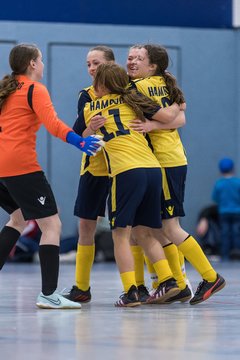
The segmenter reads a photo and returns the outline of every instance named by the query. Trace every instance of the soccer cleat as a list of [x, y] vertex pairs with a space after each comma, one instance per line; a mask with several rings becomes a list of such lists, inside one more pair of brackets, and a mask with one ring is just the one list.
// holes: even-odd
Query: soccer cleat
[[68, 294], [64, 294], [64, 297], [72, 301], [82, 303], [86, 303], [91, 301], [91, 297], [90, 286], [89, 289], [85, 291], [80, 289], [76, 286], [73, 286], [69, 293]]
[[144, 286], [143, 284], [138, 286], [138, 292], [139, 300], [141, 303], [142, 304], [146, 304], [148, 299], [149, 299], [150, 295], [148, 290], [145, 286], [145, 284]]
[[164, 304], [169, 304], [175, 302], [185, 302], [189, 301], [192, 297], [192, 295], [191, 291], [188, 286], [187, 284], [185, 288], [186, 289], [181, 290], [178, 294], [174, 296], [169, 298], [169, 299], [164, 302]]
[[217, 274], [217, 279], [213, 282], [209, 282], [205, 280], [201, 281], [193, 297], [190, 301], [190, 304], [193, 305], [200, 303], [206, 300], [215, 293], [219, 291], [224, 287], [226, 283], [224, 279], [221, 275]]
[[141, 305], [141, 303], [139, 299], [139, 296], [137, 287], [134, 285], [132, 285], [128, 291], [127, 293], [123, 293], [115, 304], [116, 307], [133, 307]]
[[150, 296], [147, 302], [147, 304], [159, 304], [164, 303], [170, 298], [177, 295], [181, 290], [180, 289], [177, 285], [176, 280], [173, 278], [171, 278], [159, 284], [157, 288], [154, 293]]
[[54, 294], [49, 295], [45, 295], [41, 292], [38, 296], [36, 305], [40, 308], [45, 309], [79, 309], [81, 308], [81, 304], [71, 301], [67, 299], [63, 296], [59, 294], [56, 292], [52, 293]]

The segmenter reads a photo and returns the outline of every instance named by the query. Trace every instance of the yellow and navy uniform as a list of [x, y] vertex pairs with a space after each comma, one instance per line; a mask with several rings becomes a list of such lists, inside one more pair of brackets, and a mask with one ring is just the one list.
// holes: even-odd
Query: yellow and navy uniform
[[[172, 167], [186, 165], [187, 161], [184, 148], [182, 143], [177, 129], [169, 129], [165, 130], [154, 130], [148, 133], [150, 142], [153, 148], [153, 152], [159, 161], [162, 167]], [[136, 87], [137, 91], [141, 93], [155, 101], [162, 107], [166, 107], [171, 105], [169, 94], [166, 84], [163, 77], [159, 76], [152, 76], [147, 78], [135, 80], [131, 82], [132, 87]]]
[[[117, 227], [124, 227], [128, 225], [141, 225], [153, 227], [161, 227], [160, 210], [160, 204], [155, 207], [158, 197], [161, 186], [161, 173], [159, 163], [149, 147], [147, 141], [142, 134], [133, 131], [130, 127], [130, 121], [136, 118], [136, 114], [128, 105], [124, 103], [122, 97], [116, 94], [109, 94], [87, 104], [75, 124], [73, 129], [78, 133], [83, 131], [82, 125], [85, 121], [85, 129], [93, 116], [100, 114], [107, 119], [105, 124], [96, 133], [103, 136], [103, 139], [106, 143], [104, 152], [108, 166], [108, 171], [111, 178], [111, 193], [109, 203], [109, 212], [112, 228]], [[145, 220], [144, 224], [141, 217], [141, 223], [137, 224], [136, 214], [138, 214], [138, 207], [143, 199], [142, 209], [144, 206]], [[151, 198], [152, 205], [146, 201], [145, 197]], [[147, 191], [151, 192], [151, 196], [146, 196]], [[142, 184], [141, 175], [146, 183]], [[156, 209], [157, 215], [152, 209]], [[148, 220], [153, 217], [154, 221]], [[143, 194], [141, 188], [145, 189]], [[152, 113], [147, 115], [151, 117]], [[151, 173], [155, 175], [149, 175]]]
[[[107, 195], [108, 195], [109, 181], [108, 173], [106, 163], [103, 152], [101, 151], [94, 156], [89, 156], [83, 153], [82, 157], [78, 194], [75, 202], [74, 211], [74, 215], [85, 219], [96, 220], [98, 216], [105, 216], [106, 203]], [[90, 86], [80, 91], [78, 101], [78, 116], [81, 112], [86, 104], [96, 99], [93, 86]], [[84, 126], [82, 126], [82, 130], [77, 134], [81, 135], [84, 130]]]
[[116, 94], [111, 94], [103, 96], [103, 97], [85, 105], [82, 115], [83, 115], [82, 119], [78, 118], [73, 128], [78, 133], [84, 132], [84, 128], [80, 128], [85, 121], [85, 129], [90, 122], [91, 118], [96, 115], [101, 113], [101, 115], [107, 119], [106, 124], [97, 130], [96, 134], [103, 135], [103, 139], [106, 143], [104, 149], [108, 166], [109, 175], [112, 177], [122, 172], [132, 169], [142, 167], [160, 167], [158, 162], [149, 147], [147, 141], [142, 134], [141, 134], [130, 129], [130, 121], [136, 118], [136, 114], [128, 105], [124, 103], [122, 97]]
[[[184, 216], [183, 202], [184, 200], [185, 184], [187, 169], [187, 160], [184, 148], [177, 129], [171, 129], [167, 130], [154, 130], [148, 133], [147, 137], [154, 154], [158, 160], [162, 168], [163, 182], [162, 211], [162, 218], [169, 218], [177, 216]], [[150, 98], [158, 103], [162, 107], [166, 107], [172, 104], [169, 95], [169, 93], [164, 78], [160, 76], [152, 76], [147, 78], [134, 80], [130, 83], [130, 87], [135, 88], [140, 93]]]
[[[94, 176], [108, 176], [108, 174], [106, 164], [102, 150], [93, 157], [91, 157], [85, 154], [82, 155], [81, 171], [80, 174], [82, 175], [87, 172], [88, 172]], [[84, 89], [79, 93], [78, 106], [78, 115], [84, 107], [85, 107], [86, 103], [96, 100], [96, 95], [95, 95], [93, 86]]]

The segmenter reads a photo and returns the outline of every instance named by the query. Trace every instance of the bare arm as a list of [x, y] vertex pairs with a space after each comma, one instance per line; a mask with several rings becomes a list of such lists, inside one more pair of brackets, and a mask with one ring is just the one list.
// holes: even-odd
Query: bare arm
[[186, 104], [184, 103], [180, 105], [179, 105], [175, 103], [168, 107], [162, 108], [155, 113], [152, 118], [154, 120], [160, 121], [160, 122], [165, 124], [170, 122], [176, 119], [176, 118], [179, 114], [181, 111], [186, 109]]
[[142, 121], [137, 119], [132, 121], [130, 124], [131, 128], [136, 131], [143, 133], [145, 133], [149, 132], [153, 130], [161, 130], [176, 129], [181, 127], [185, 125], [186, 122], [185, 113], [184, 111], [180, 111], [176, 118], [171, 121], [167, 123], [162, 123], [158, 121], [152, 120], [147, 120], [146, 118], [146, 122], [142, 122]]
[[157, 128], [155, 129], [177, 129], [182, 127], [186, 124], [186, 120], [185, 113], [184, 111], [180, 111], [176, 118], [168, 123], [164, 124], [158, 121], [157, 122]]
[[105, 124], [106, 120], [103, 116], [99, 115], [95, 115], [91, 120], [90, 123], [84, 131], [83, 134], [84, 137], [95, 134], [96, 131]]

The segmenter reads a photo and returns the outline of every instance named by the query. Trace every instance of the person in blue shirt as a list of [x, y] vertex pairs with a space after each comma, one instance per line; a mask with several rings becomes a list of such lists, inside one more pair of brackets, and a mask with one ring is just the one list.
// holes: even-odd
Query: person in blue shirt
[[224, 158], [219, 161], [219, 170], [221, 174], [221, 178], [217, 180], [215, 184], [213, 189], [212, 196], [213, 201], [217, 204], [218, 208], [220, 229], [221, 245], [221, 254], [222, 260], [229, 260], [230, 256], [230, 251], [232, 247], [234, 252], [240, 252], [240, 178], [236, 177], [234, 173], [234, 163], [232, 159], [228, 158]]

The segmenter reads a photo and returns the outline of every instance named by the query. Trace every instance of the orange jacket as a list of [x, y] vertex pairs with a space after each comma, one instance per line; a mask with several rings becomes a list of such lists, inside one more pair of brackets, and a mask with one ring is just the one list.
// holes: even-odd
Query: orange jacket
[[[23, 75], [17, 77], [19, 85], [16, 91], [8, 96], [0, 111], [0, 177], [14, 176], [34, 172], [42, 169], [38, 162], [36, 150], [36, 134], [42, 123], [51, 134], [65, 141], [68, 132], [73, 130], [58, 118], [53, 106], [49, 93], [45, 86], [39, 82], [33, 81]], [[32, 98], [32, 110], [28, 102], [27, 96], [29, 88], [34, 83]]]

